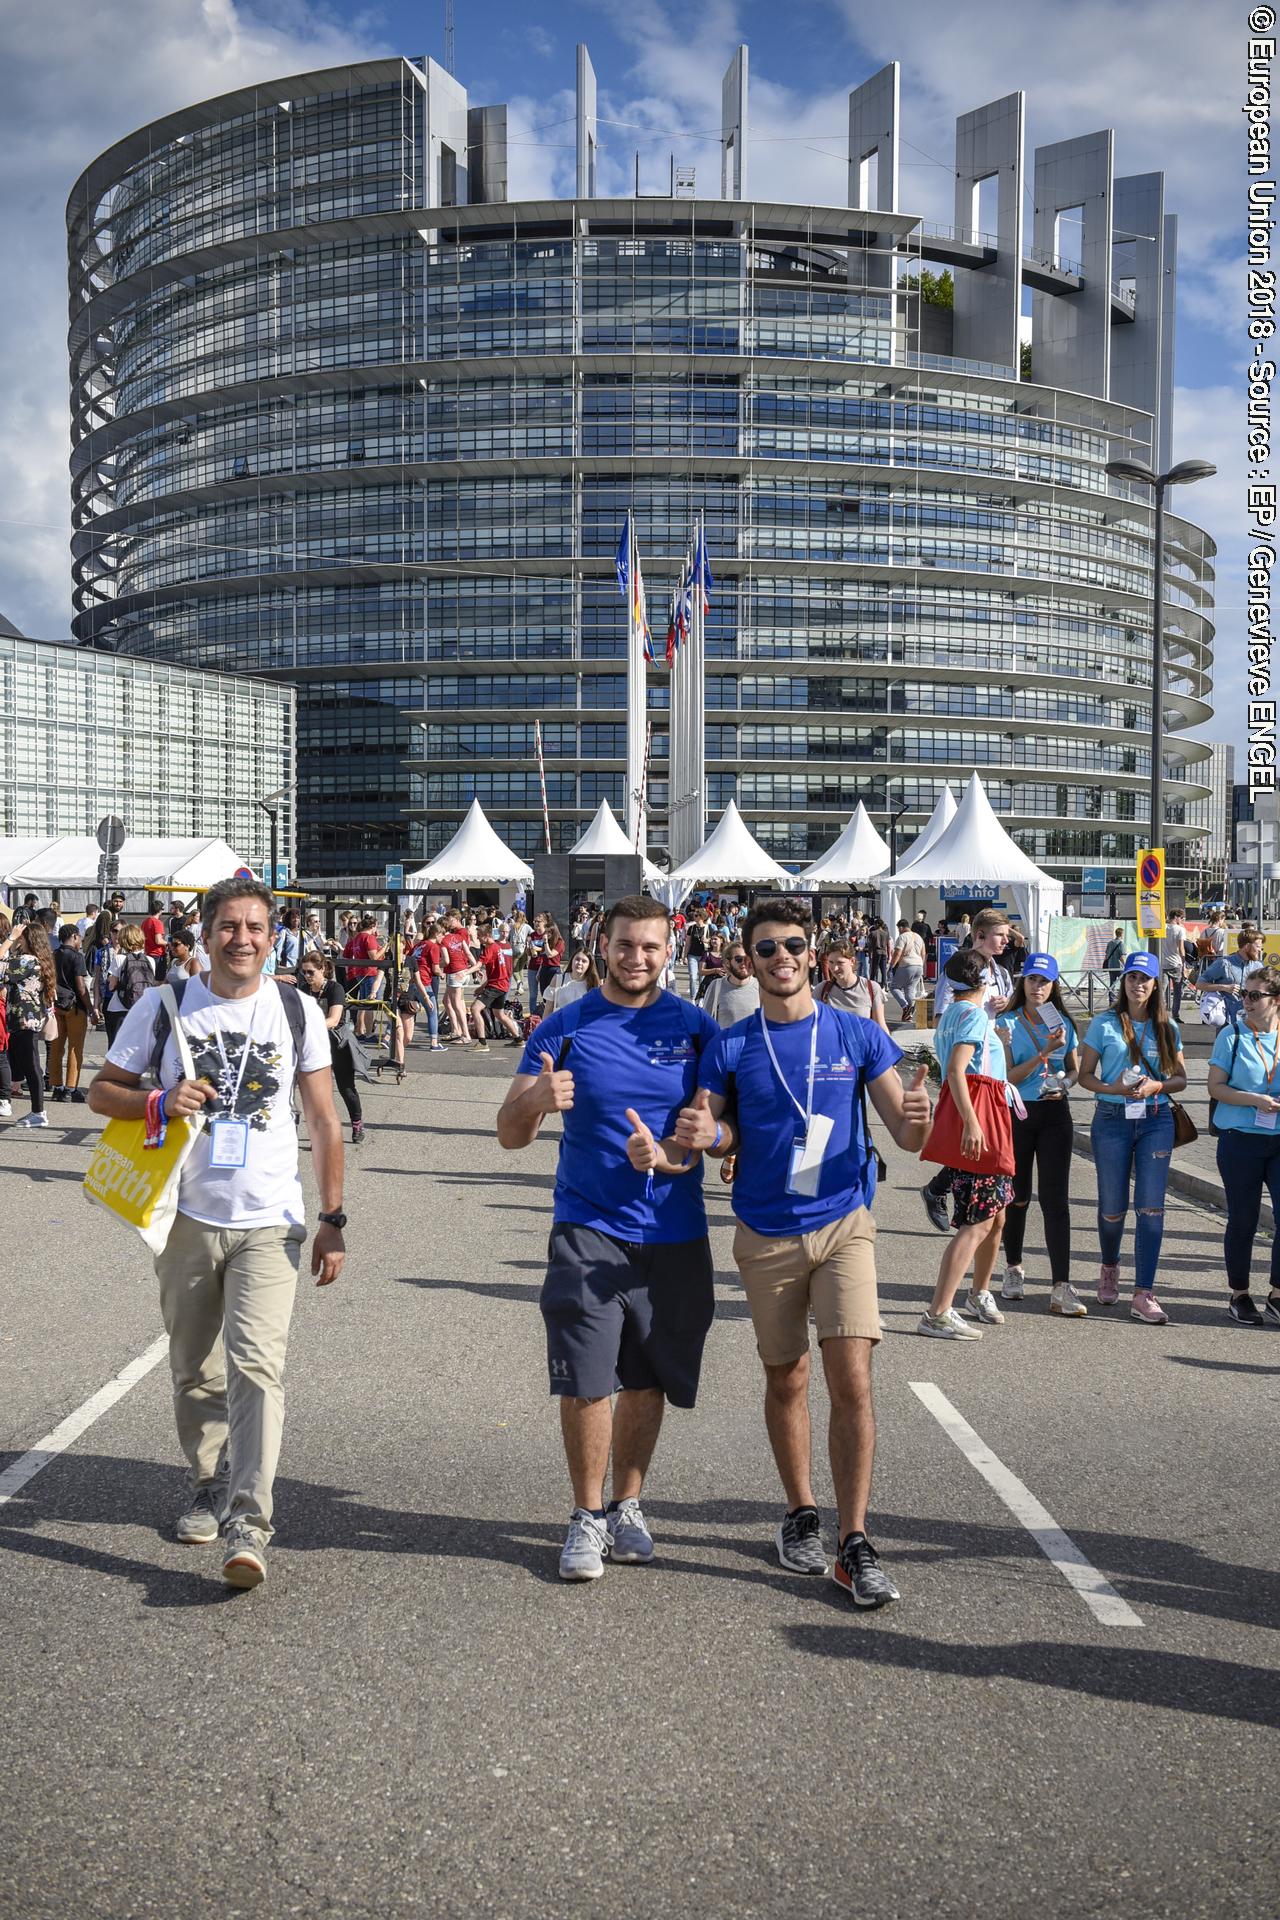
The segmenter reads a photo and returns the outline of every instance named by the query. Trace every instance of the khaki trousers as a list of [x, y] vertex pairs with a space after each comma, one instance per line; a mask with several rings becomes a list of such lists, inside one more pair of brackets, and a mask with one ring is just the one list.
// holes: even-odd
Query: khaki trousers
[[56, 1008], [56, 1037], [50, 1046], [49, 1067], [49, 1083], [51, 1088], [64, 1085], [70, 1089], [78, 1088], [88, 1020], [83, 1008], [78, 1007], [68, 1010]]
[[284, 1410], [282, 1378], [304, 1229], [283, 1223], [256, 1228], [220, 1229], [177, 1213], [165, 1249], [155, 1260], [165, 1327], [169, 1335], [173, 1397], [178, 1436], [194, 1488], [214, 1482], [225, 1453], [228, 1477], [227, 1516], [271, 1534], [272, 1491], [280, 1450]]

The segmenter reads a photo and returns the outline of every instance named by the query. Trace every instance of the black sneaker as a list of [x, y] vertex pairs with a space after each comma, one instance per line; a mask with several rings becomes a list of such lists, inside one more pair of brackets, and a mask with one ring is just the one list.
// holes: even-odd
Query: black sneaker
[[46, 1089], [49, 1099], [54, 1102], [65, 1103], [69, 1096], [69, 1090], [62, 1084]]
[[365, 1137], [364, 1121], [353, 1121], [352, 1128], [351, 1144], [355, 1146], [363, 1144]]
[[896, 1586], [880, 1568], [876, 1552], [864, 1534], [849, 1534], [841, 1546], [832, 1573], [833, 1579], [849, 1596], [855, 1605], [865, 1609], [877, 1608], [900, 1599], [900, 1593]]
[[824, 1575], [829, 1569], [822, 1543], [820, 1519], [816, 1508], [805, 1507], [786, 1514], [777, 1530], [776, 1545], [780, 1564], [788, 1570], [805, 1575]]
[[947, 1232], [951, 1229], [946, 1197], [934, 1194], [927, 1185], [920, 1191], [928, 1217], [935, 1228], [942, 1232]]
[[[1236, 1324], [1255, 1328], [1262, 1327], [1267, 1323], [1249, 1293], [1231, 1297], [1228, 1308], [1228, 1317]], [[1274, 1312], [1275, 1323], [1280, 1324], [1280, 1309]]]
[[72, 1103], [81, 1104], [85, 1104], [87, 1099], [85, 1091], [78, 1087], [69, 1091], [69, 1099]]
[[1280, 1327], [1280, 1296], [1271, 1293], [1265, 1303], [1263, 1311], [1263, 1320], [1265, 1325]]

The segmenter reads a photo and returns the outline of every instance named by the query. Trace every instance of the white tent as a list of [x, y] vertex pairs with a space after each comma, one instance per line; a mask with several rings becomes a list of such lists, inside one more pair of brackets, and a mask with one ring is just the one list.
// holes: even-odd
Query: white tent
[[470, 885], [489, 886], [518, 882], [528, 887], [533, 885], [533, 872], [500, 838], [489, 822], [478, 800], [474, 799], [465, 817], [454, 836], [434, 859], [405, 877], [405, 892], [419, 892], [440, 889], [452, 890]]
[[[569, 857], [600, 859], [607, 857], [630, 857], [636, 853], [606, 800], [602, 799], [592, 821], [571, 849]], [[646, 890], [653, 892], [654, 886], [666, 884], [666, 876], [647, 860], [643, 860], [643, 884]]]
[[6, 876], [11, 872], [21, 872], [28, 863], [56, 842], [49, 834], [38, 837], [22, 837], [0, 838], [0, 885], [7, 884]]
[[859, 801], [853, 816], [832, 846], [797, 877], [796, 885], [804, 890], [820, 892], [868, 887], [873, 879], [886, 870], [891, 862], [890, 848], [869, 820], [864, 804]]
[[1062, 884], [1037, 866], [1013, 841], [996, 816], [975, 771], [950, 825], [923, 853], [916, 853], [882, 884], [886, 887], [990, 886], [995, 891], [1008, 891], [1034, 946], [1041, 947], [1047, 941], [1049, 916], [1062, 911], [1063, 893]]
[[[246, 863], [224, 840], [204, 838], [132, 838], [127, 838], [118, 856], [118, 886], [122, 891], [203, 889], [231, 876]], [[4, 857], [0, 882], [12, 888], [79, 890], [97, 891], [101, 853], [95, 838], [88, 836], [66, 836], [37, 846], [39, 850], [13, 861], [7, 857], [11, 843], [0, 843], [0, 857]]]
[[[948, 783], [943, 789], [928, 822], [902, 857], [902, 866], [913, 862], [933, 846], [949, 826], [957, 811], [957, 802]], [[880, 915], [888, 927], [893, 928], [901, 916], [898, 890], [887, 873], [880, 884]]]
[[794, 877], [769, 856], [750, 833], [735, 803], [730, 801], [717, 825], [700, 848], [661, 883], [663, 891], [657, 895], [673, 907], [681, 903], [694, 887], [775, 886], [780, 890], [790, 890]]

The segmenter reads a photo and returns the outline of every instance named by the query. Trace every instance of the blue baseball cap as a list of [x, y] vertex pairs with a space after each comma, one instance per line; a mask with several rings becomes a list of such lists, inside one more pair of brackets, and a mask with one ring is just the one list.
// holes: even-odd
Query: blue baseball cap
[[1161, 966], [1157, 957], [1145, 951], [1137, 951], [1127, 956], [1122, 970], [1124, 974], [1137, 973], [1158, 981]]
[[1047, 953], [1032, 953], [1027, 955], [1021, 969], [1023, 977], [1031, 975], [1043, 978], [1051, 982], [1059, 978], [1059, 966], [1055, 957]]

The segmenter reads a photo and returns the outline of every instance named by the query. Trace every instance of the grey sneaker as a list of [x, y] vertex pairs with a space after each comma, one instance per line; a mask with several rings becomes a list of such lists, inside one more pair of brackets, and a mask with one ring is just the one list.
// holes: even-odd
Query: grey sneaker
[[569, 1581], [595, 1580], [603, 1576], [604, 1558], [609, 1546], [609, 1536], [604, 1523], [587, 1510], [576, 1507], [573, 1511], [559, 1563], [559, 1573], [562, 1580]]
[[198, 1487], [185, 1510], [178, 1517], [175, 1528], [176, 1539], [183, 1544], [208, 1544], [217, 1539], [220, 1531], [226, 1491], [225, 1482], [218, 1480]]
[[960, 1312], [966, 1317], [971, 1317], [987, 1325], [998, 1325], [1004, 1322], [1004, 1314], [997, 1308], [994, 1297], [988, 1289], [972, 1290], [968, 1293], [966, 1303]]
[[233, 1588], [248, 1590], [260, 1585], [266, 1577], [266, 1538], [260, 1530], [243, 1521], [235, 1521], [228, 1526], [225, 1536], [225, 1547], [222, 1571], [224, 1581]]
[[932, 1193], [928, 1184], [920, 1191], [930, 1223], [939, 1231], [947, 1233], [950, 1229], [950, 1221], [946, 1197]]
[[820, 1519], [816, 1508], [808, 1507], [785, 1515], [777, 1530], [776, 1543], [779, 1560], [784, 1568], [805, 1575], [823, 1576], [829, 1569], [822, 1543]]
[[610, 1502], [606, 1517], [606, 1537], [610, 1559], [618, 1562], [632, 1564], [645, 1564], [653, 1558], [654, 1546], [638, 1498], [630, 1497], [618, 1502]]
[[1025, 1272], [1020, 1264], [1010, 1264], [1006, 1269], [1001, 1287], [1001, 1297], [1006, 1300], [1019, 1300], [1024, 1297], [1025, 1281]]
[[983, 1337], [980, 1328], [969, 1324], [951, 1307], [944, 1313], [937, 1316], [927, 1310], [917, 1325], [916, 1332], [927, 1337], [955, 1340], [978, 1340]]

